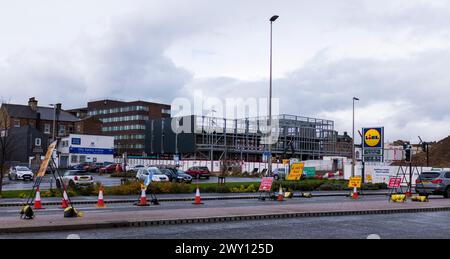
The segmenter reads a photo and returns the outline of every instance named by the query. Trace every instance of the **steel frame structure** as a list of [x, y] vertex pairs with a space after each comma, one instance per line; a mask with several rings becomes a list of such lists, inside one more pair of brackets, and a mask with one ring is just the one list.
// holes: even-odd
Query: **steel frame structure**
[[[267, 117], [250, 118], [240, 119], [227, 119], [215, 117], [201, 116], [193, 116], [194, 120], [195, 143], [197, 152], [194, 156], [209, 159], [222, 159], [225, 152], [233, 160], [260, 161], [264, 151], [267, 147], [262, 141], [266, 127], [267, 121]], [[272, 118], [278, 121], [278, 129], [279, 133], [278, 142], [272, 146], [272, 156], [279, 158], [288, 158], [295, 157], [303, 160], [310, 159], [319, 159], [325, 156], [340, 156], [336, 149], [337, 133], [334, 129], [334, 122], [330, 120], [283, 114]]]

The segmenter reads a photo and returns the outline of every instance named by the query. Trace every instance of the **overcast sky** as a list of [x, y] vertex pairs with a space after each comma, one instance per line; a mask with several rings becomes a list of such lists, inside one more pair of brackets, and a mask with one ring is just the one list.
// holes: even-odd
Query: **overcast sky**
[[122, 0], [70, 1], [48, 0], [32, 1], [18, 0], [12, 1], [0, 0], [0, 98], [11, 103], [26, 103], [29, 97], [35, 96], [42, 105], [62, 101], [64, 109], [85, 106], [87, 101], [106, 97], [130, 101], [138, 99], [171, 103], [174, 97], [190, 96], [194, 90], [202, 90], [209, 95], [221, 97], [265, 97], [268, 93], [269, 57], [269, 18], [274, 14], [281, 15], [274, 25], [274, 96], [280, 98], [280, 112], [335, 120], [336, 130], [351, 132], [352, 96], [362, 99], [357, 105], [356, 126], [385, 126], [387, 140], [405, 139], [417, 142], [418, 135], [427, 140], [436, 140], [450, 135], [450, 1], [410, 0], [365, 1], [361, 0], [318, 0], [314, 1], [290, 0], [271, 1], [261, 0]]

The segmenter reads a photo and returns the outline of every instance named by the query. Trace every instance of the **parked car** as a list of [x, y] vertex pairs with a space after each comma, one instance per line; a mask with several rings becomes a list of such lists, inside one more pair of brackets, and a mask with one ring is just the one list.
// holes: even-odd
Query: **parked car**
[[209, 179], [211, 175], [210, 171], [209, 171], [208, 167], [199, 166], [195, 166], [188, 169], [185, 173], [193, 177], [198, 179], [203, 177], [207, 179]]
[[145, 168], [145, 166], [143, 165], [138, 165], [130, 166], [132, 165], [127, 165], [126, 168], [127, 172], [136, 172], [140, 169]]
[[150, 167], [148, 168], [142, 168], [137, 171], [136, 178], [139, 181], [145, 181], [150, 173], [153, 173], [152, 181], [159, 182], [165, 182], [169, 181], [169, 178], [157, 168], [155, 167]]
[[189, 175], [178, 169], [174, 168], [162, 168], [164, 169], [160, 169], [164, 174], [168, 176], [169, 180], [169, 181], [183, 183], [192, 183], [192, 176]]
[[87, 170], [87, 164], [78, 164], [76, 165], [70, 166], [69, 169], [70, 170], [87, 171], [86, 168]]
[[57, 183], [57, 186], [61, 186], [61, 179], [63, 184], [67, 186], [74, 188], [75, 187], [92, 187], [94, 184], [94, 177], [92, 176], [87, 172], [83, 170], [68, 170], [63, 173], [62, 179], [60, 178], [58, 179], [59, 183]]
[[100, 169], [101, 168], [105, 166], [104, 163], [90, 163], [85, 166], [85, 170], [89, 172], [98, 173]]
[[24, 181], [28, 180], [32, 181], [34, 178], [34, 174], [28, 167], [22, 166], [15, 166], [10, 168], [8, 176], [9, 180], [24, 180]]
[[446, 198], [450, 198], [450, 171], [435, 171], [431, 170], [433, 171], [422, 172], [416, 181], [416, 185], [415, 189], [417, 193], [424, 196], [433, 195], [442, 195]]
[[120, 172], [121, 170], [122, 172], [122, 166], [120, 164], [110, 164], [106, 166], [105, 166], [101, 168], [100, 167], [99, 173], [112, 173], [116, 172], [116, 169], [117, 165], [119, 165]]
[[275, 170], [274, 168], [272, 175], [273, 173], [274, 180], [285, 180], [287, 175], [286, 170], [285, 168], [276, 168]]

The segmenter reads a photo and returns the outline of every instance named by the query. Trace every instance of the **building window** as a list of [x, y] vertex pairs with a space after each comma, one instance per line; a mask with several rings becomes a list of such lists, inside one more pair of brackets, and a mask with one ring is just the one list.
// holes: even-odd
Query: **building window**
[[18, 128], [22, 125], [20, 125], [20, 120], [14, 120], [13, 122], [13, 126], [17, 128]]
[[58, 134], [61, 136], [65, 135], [65, 125], [59, 125], [58, 129], [59, 127]]
[[86, 156], [84, 155], [80, 155], [79, 158], [79, 163], [85, 163], [86, 161]]
[[165, 109], [163, 108], [161, 112], [164, 114], [166, 114], [170, 115], [171, 113], [171, 109]]
[[50, 134], [51, 132], [51, 128], [50, 124], [44, 124], [44, 133], [46, 134]]
[[71, 158], [71, 163], [78, 163], [78, 156], [76, 155], [72, 155]]

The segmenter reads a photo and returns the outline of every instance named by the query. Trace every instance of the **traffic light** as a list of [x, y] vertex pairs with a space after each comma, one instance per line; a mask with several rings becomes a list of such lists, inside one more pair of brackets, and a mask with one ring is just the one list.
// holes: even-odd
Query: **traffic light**
[[426, 152], [428, 147], [428, 143], [424, 142], [423, 142], [421, 146], [422, 146], [422, 150], [425, 152]]
[[407, 145], [405, 149], [405, 161], [409, 163], [411, 162], [411, 156], [412, 158], [411, 149], [411, 145]]

